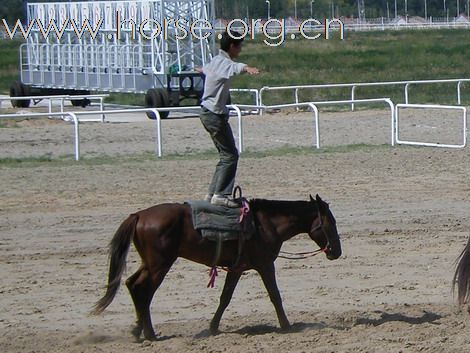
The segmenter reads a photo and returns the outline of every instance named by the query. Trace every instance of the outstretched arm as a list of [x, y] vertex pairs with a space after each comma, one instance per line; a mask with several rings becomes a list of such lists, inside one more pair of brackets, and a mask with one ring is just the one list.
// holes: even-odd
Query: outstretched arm
[[251, 75], [255, 75], [259, 74], [259, 69], [255, 67], [251, 67], [247, 65], [247, 66], [244, 67], [243, 72], [246, 72]]

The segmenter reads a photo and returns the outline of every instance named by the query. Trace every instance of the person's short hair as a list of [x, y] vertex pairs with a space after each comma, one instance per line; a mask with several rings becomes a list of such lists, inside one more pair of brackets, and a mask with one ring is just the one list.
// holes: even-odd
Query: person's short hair
[[[231, 31], [230, 35], [227, 31], [222, 34], [222, 37], [220, 41], [220, 49], [225, 50], [223, 51], [228, 52], [230, 48], [230, 45], [233, 44], [236, 46], [240, 46], [243, 41], [243, 38], [241, 38], [241, 34], [235, 31]], [[240, 39], [236, 39], [236, 38], [240, 38]]]

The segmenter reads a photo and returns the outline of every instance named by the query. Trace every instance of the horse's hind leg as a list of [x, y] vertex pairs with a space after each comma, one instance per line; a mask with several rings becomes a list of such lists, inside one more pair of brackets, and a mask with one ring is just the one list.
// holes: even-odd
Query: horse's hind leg
[[156, 340], [156, 336], [152, 324], [150, 312], [150, 304], [154, 294], [163, 281], [171, 266], [156, 268], [150, 271], [145, 267], [141, 267], [134, 275], [129, 278], [128, 287], [135, 306], [137, 317], [137, 325], [132, 333], [138, 338], [143, 329], [144, 338], [148, 340]]
[[218, 330], [221, 318], [225, 310], [229, 304], [231, 300], [234, 290], [241, 276], [241, 272], [228, 272], [226, 278], [223, 290], [220, 298], [220, 302], [216, 312], [210, 324], [210, 332], [214, 335], [218, 333]]
[[126, 280], [126, 286], [127, 286], [133, 300], [134, 304], [136, 308], [136, 312], [137, 318], [136, 325], [131, 331], [133, 335], [137, 339], [139, 339], [143, 328], [142, 319], [140, 313], [137, 309], [137, 305], [135, 304], [136, 300], [133, 294], [134, 292], [133, 288], [137, 279], [138, 279], [142, 272], [143, 268], [143, 266], [142, 266], [131, 276]]

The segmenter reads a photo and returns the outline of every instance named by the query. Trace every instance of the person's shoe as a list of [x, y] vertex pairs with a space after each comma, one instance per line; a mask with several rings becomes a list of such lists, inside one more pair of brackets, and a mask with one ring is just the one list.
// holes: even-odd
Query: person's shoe
[[236, 208], [240, 207], [240, 204], [234, 200], [228, 197], [221, 195], [213, 195], [211, 199], [211, 204], [216, 205], [228, 207], [232, 208]]
[[208, 202], [210, 203], [213, 196], [212, 194], [206, 194], [205, 198], [204, 196], [204, 201]]

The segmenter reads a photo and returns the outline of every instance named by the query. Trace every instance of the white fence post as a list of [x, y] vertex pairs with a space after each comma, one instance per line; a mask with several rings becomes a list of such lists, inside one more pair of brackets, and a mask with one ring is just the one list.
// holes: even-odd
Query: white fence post
[[161, 119], [159, 110], [155, 108], [153, 108], [149, 110], [155, 114], [156, 126], [156, 153], [158, 157], [162, 157], [162, 142], [161, 135], [162, 137], [161, 130]]
[[314, 121], [315, 133], [314, 137], [313, 146], [317, 148], [318, 150], [320, 147], [320, 132], [319, 117], [319, 113], [318, 109], [315, 104], [311, 103], [308, 103], [309, 108], [310, 107], [314, 114]]
[[238, 149], [240, 153], [242, 153], [244, 149], [243, 131], [242, 116], [240, 108], [239, 109], [238, 105], [230, 105], [229, 108], [235, 110], [237, 114], [238, 124]]

